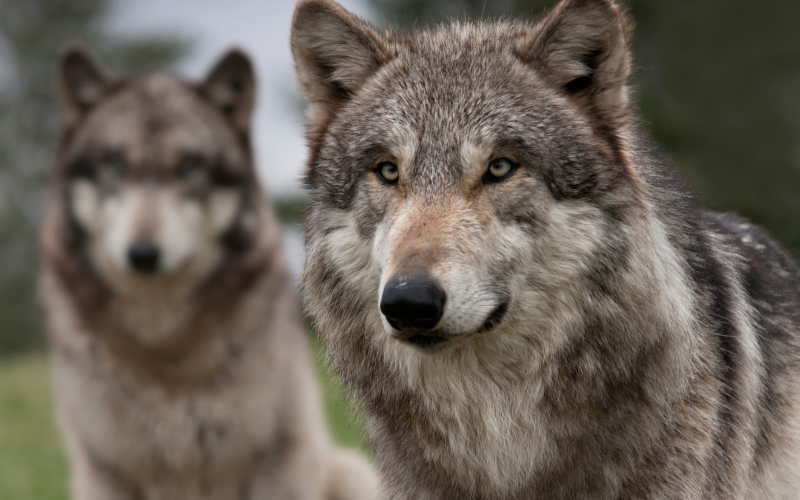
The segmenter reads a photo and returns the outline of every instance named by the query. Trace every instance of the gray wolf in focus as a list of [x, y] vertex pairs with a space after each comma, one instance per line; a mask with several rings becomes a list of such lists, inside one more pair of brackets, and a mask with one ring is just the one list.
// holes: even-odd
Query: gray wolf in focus
[[313, 500], [372, 500], [376, 486], [370, 467], [355, 455], [334, 448], [327, 435], [309, 343], [281, 251], [280, 227], [258, 184], [248, 135], [256, 87], [250, 60], [240, 51], [231, 51], [196, 85], [161, 73], [126, 80], [107, 77], [84, 51], [68, 50], [61, 62], [59, 84], [64, 127], [50, 183], [42, 235], [42, 296], [47, 312], [57, 413], [70, 460], [74, 500], [249, 500], [272, 499]]
[[293, 20], [292, 47], [300, 85], [309, 101], [309, 159], [306, 182], [312, 198], [308, 215], [304, 299], [350, 392], [367, 413], [367, 423], [389, 499], [800, 499], [800, 273], [786, 252], [761, 230], [736, 217], [708, 212], [695, 202], [641, 130], [634, 115], [627, 83], [631, 72], [630, 25], [619, 5], [611, 0], [565, 0], [538, 21], [461, 22], [399, 34], [371, 28], [330, 0], [301, 0]]

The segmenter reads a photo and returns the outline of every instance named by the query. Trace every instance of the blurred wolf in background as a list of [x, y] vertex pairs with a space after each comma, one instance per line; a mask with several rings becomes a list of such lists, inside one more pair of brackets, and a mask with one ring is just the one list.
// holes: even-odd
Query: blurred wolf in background
[[295, 294], [282, 256], [279, 224], [260, 191], [249, 141], [250, 117], [254, 102], [255, 80], [248, 57], [233, 50], [216, 65], [202, 83], [190, 84], [161, 73], [128, 80], [107, 78], [83, 50], [68, 50], [61, 62], [59, 88], [65, 125], [52, 175], [42, 236], [42, 296], [48, 315], [57, 410], [72, 468], [75, 500], [374, 499], [374, 473], [358, 456], [334, 449], [327, 435], [306, 331], [298, 313]]
[[330, 0], [301, 0], [294, 14], [292, 44], [299, 81], [310, 103], [310, 155], [306, 181], [312, 196], [308, 217], [304, 297], [339, 373], [367, 413], [367, 424], [390, 499], [800, 499], [800, 273], [785, 251], [761, 230], [732, 215], [712, 214], [698, 206], [643, 134], [633, 114], [627, 82], [631, 72], [630, 25], [619, 5], [610, 0], [565, 0], [539, 21], [461, 22], [400, 35], [371, 28]]

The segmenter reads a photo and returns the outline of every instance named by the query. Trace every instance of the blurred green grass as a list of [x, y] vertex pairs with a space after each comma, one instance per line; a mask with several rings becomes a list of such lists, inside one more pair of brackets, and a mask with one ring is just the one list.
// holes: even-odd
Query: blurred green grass
[[[0, 500], [67, 500], [68, 467], [54, 419], [47, 357], [42, 352], [0, 359]], [[317, 341], [312, 344], [316, 358], [331, 432], [336, 441], [346, 446], [363, 450], [368, 453], [363, 444], [361, 424], [345, 400], [335, 377], [329, 374], [324, 362], [323, 349]]]

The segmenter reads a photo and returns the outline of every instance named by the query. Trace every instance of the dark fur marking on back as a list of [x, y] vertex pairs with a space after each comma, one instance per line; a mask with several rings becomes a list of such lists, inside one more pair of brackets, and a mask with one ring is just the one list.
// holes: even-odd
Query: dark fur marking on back
[[[800, 304], [796, 298], [800, 289], [800, 274], [790, 257], [767, 236], [762, 230], [731, 214], [711, 214], [720, 229], [733, 236], [732, 241], [740, 255], [744, 256], [743, 284], [755, 313], [755, 320], [759, 327], [756, 338], [763, 358], [764, 376], [762, 383], [763, 391], [760, 395], [759, 407], [763, 409], [759, 419], [756, 460], [760, 467], [774, 446], [778, 445], [776, 431], [778, 427], [785, 425], [790, 402], [780, 388], [780, 380], [792, 374], [800, 365], [800, 338], [775, 325], [775, 320], [784, 317], [790, 318], [795, 324], [800, 323]], [[790, 279], [776, 279], [776, 275], [782, 272], [788, 274]]]
[[[720, 419], [715, 440], [718, 446], [719, 460], [727, 464], [733, 460], [732, 450], [727, 448], [736, 441], [733, 437], [739, 425], [739, 420], [742, 410], [739, 392], [741, 383], [738, 373], [741, 364], [742, 350], [739, 332], [732, 323], [733, 307], [730, 301], [733, 291], [728, 280], [728, 274], [723, 268], [716, 255], [712, 253], [710, 242], [706, 240], [707, 236], [701, 229], [696, 232], [698, 239], [691, 250], [697, 259], [691, 269], [693, 281], [699, 285], [701, 295], [707, 298], [717, 342], [720, 367], [719, 383], [724, 403], [718, 409]], [[731, 469], [727, 467], [718, 474], [723, 474]], [[713, 227], [717, 225], [712, 221], [708, 221]]]

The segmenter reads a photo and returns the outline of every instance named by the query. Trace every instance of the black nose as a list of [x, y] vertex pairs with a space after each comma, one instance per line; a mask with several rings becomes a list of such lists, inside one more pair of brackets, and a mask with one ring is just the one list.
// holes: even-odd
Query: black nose
[[385, 287], [381, 298], [380, 309], [392, 327], [398, 330], [432, 330], [439, 322], [443, 314], [446, 301], [446, 294], [434, 280], [427, 276], [406, 277], [392, 277]]
[[139, 242], [132, 245], [128, 251], [128, 258], [131, 268], [136, 271], [142, 273], [154, 273], [158, 268], [160, 256], [160, 250], [156, 245], [146, 242]]

